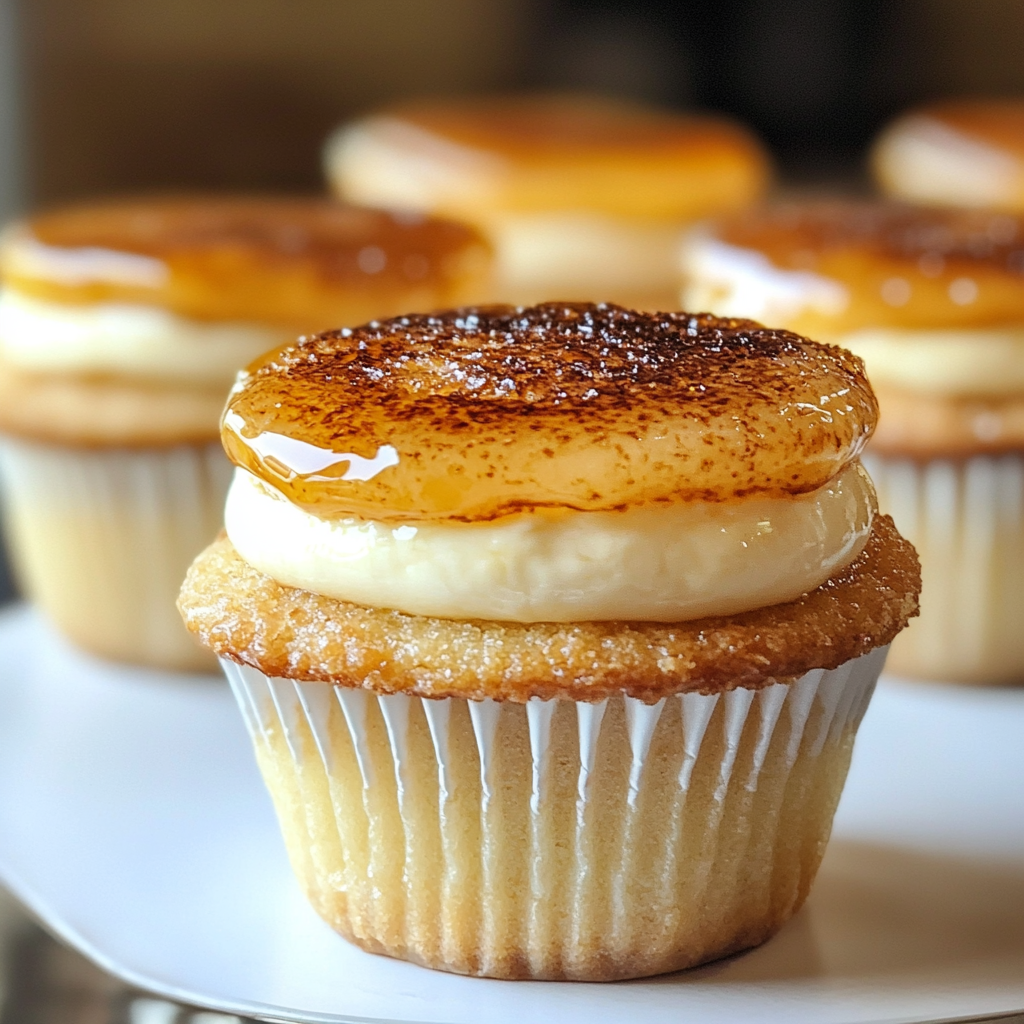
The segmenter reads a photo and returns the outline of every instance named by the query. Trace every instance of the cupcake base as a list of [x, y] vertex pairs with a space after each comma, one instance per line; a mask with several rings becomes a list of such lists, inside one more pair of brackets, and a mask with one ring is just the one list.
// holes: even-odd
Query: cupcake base
[[0, 447], [6, 526], [14, 566], [24, 591], [73, 642], [93, 652], [117, 660], [187, 671], [215, 671], [216, 662], [183, 627], [175, 606], [179, 585], [194, 556], [221, 527], [223, 503], [232, 470], [218, 443], [146, 449], [83, 449], [5, 438]]
[[796, 681], [712, 694], [682, 693], [650, 705], [622, 695], [594, 704], [564, 700], [513, 702], [430, 699], [268, 677], [255, 669], [223, 661], [254, 741], [261, 769], [273, 797], [294, 869], [315, 908], [333, 927], [366, 949], [457, 973], [497, 977], [596, 981], [640, 977], [686, 968], [758, 944], [775, 932], [802, 905], [820, 863], [848, 766], [855, 733], [884, 660], [884, 647], [832, 670], [813, 670]]
[[895, 674], [969, 683], [1024, 683], [1024, 454], [1013, 454], [925, 460], [873, 455], [862, 460], [876, 485], [881, 511], [891, 514], [900, 532], [915, 545], [921, 561], [923, 585], [920, 616], [893, 642], [888, 668]]

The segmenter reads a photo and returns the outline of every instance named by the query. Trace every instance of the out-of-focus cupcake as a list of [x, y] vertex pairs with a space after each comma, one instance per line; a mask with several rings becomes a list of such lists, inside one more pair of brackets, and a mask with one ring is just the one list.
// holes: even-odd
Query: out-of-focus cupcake
[[865, 460], [877, 487], [881, 506], [919, 550], [924, 580], [921, 617], [894, 643], [888, 666], [897, 673], [950, 680], [996, 682], [1024, 681], [1024, 383], [1024, 218], [1008, 214], [877, 204], [835, 203], [783, 206], [723, 223], [690, 239], [685, 255], [684, 302], [726, 315], [747, 315], [843, 346], [862, 356], [881, 407], [881, 421]]
[[882, 515], [857, 457], [877, 414], [860, 362], [843, 352], [750, 323], [683, 314], [640, 314], [601, 304], [471, 308], [328, 333], [267, 355], [239, 383], [225, 412], [223, 441], [237, 468], [221, 537], [191, 567], [179, 603], [189, 627], [220, 656], [246, 718], [296, 872], [317, 911], [362, 947], [446, 970], [499, 977], [610, 980], [681, 969], [764, 941], [801, 906], [821, 860], [858, 727], [891, 639], [915, 612], [919, 578], [915, 553]]
[[960, 207], [980, 207], [1024, 213], [1024, 99], [964, 99], [933, 104], [902, 115], [884, 130], [873, 146], [871, 161], [875, 177], [884, 193], [894, 198], [918, 203]]
[[704, 217], [745, 207], [762, 195], [770, 177], [765, 151], [748, 131], [722, 118], [671, 113], [621, 101], [588, 96], [538, 95], [454, 100], [425, 100], [388, 109], [341, 129], [326, 146], [327, 173], [338, 195], [351, 201], [449, 216], [474, 224], [494, 243], [497, 263], [495, 299], [519, 303], [553, 299], [609, 300], [652, 309], [674, 308], [676, 288], [676, 249], [681, 226]]
[[9, 541], [23, 587], [65, 634], [92, 651], [114, 658], [180, 669], [212, 668], [214, 663], [183, 629], [174, 604], [181, 577], [196, 552], [219, 527], [230, 470], [217, 441], [220, 412], [236, 371], [261, 352], [303, 331], [449, 302], [479, 291], [487, 270], [488, 248], [475, 232], [461, 225], [350, 208], [321, 200], [176, 198], [109, 202], [46, 213], [10, 227], [0, 240], [0, 454]]

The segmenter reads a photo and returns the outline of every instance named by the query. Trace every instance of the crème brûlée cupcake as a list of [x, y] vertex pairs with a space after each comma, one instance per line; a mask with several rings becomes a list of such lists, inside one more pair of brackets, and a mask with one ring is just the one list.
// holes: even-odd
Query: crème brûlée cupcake
[[675, 308], [675, 251], [681, 226], [704, 217], [741, 208], [761, 197], [770, 179], [768, 159], [753, 134], [724, 118], [673, 113], [619, 100], [583, 95], [543, 94], [414, 101], [387, 109], [343, 128], [329, 142], [326, 153], [327, 173], [338, 194], [347, 200], [379, 206], [418, 210], [471, 222], [494, 243], [497, 263], [495, 299], [528, 303], [550, 299], [601, 299], [650, 308]]
[[1008, 682], [1024, 680], [1024, 445], [1024, 219], [1010, 214], [866, 203], [786, 205], [727, 221], [691, 239], [685, 258], [688, 281], [680, 299], [723, 315], [745, 315], [843, 346], [863, 357], [881, 407], [881, 419], [865, 460], [879, 493], [880, 506], [919, 550], [925, 579], [921, 615], [893, 646], [888, 667], [902, 674], [961, 681]]
[[509, 978], [609, 980], [673, 971], [761, 943], [801, 906], [821, 860], [859, 723], [891, 639], [915, 612], [919, 582], [914, 552], [882, 515], [856, 456], [875, 423], [875, 401], [853, 356], [751, 323], [680, 314], [641, 314], [608, 305], [553, 304], [530, 308], [489, 307], [402, 318], [311, 338], [269, 354], [241, 377], [225, 412], [223, 440], [236, 468], [222, 536], [193, 563], [178, 600], [185, 622], [221, 658], [249, 726], [294, 867], [313, 905], [332, 926], [366, 949], [454, 972]]
[[980, 207], [1024, 213], [1024, 98], [1008, 99], [964, 99], [939, 102], [904, 114], [885, 129], [874, 144], [871, 159], [874, 176], [885, 195], [913, 202], [959, 207]]
[[0, 453], [9, 540], [23, 587], [65, 634], [89, 650], [118, 659], [181, 669], [216, 668], [211, 658], [183, 629], [174, 605], [180, 580], [196, 552], [219, 527], [230, 471], [217, 439], [223, 402], [238, 370], [266, 349], [306, 331], [397, 313], [412, 306], [442, 306], [471, 297], [486, 277], [490, 250], [472, 229], [451, 223], [348, 208], [326, 200], [277, 198], [166, 198], [106, 202], [42, 214], [9, 228], [0, 241]]

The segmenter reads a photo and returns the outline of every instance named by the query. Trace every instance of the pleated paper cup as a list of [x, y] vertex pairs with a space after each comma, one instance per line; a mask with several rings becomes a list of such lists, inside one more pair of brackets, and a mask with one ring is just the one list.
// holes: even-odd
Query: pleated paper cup
[[5, 438], [0, 444], [0, 458], [8, 545], [23, 589], [61, 631], [81, 647], [113, 659], [179, 670], [216, 671], [216, 661], [184, 628], [175, 605], [181, 581], [195, 555], [220, 528], [231, 468], [218, 443], [147, 449], [81, 449]]
[[922, 567], [921, 613], [893, 643], [888, 669], [896, 674], [970, 683], [1024, 683], [1024, 455], [1013, 454], [952, 459], [917, 460], [873, 455], [862, 460], [875, 483], [881, 511], [891, 514], [898, 529], [917, 549]]
[[368, 950], [459, 973], [509, 978], [608, 980], [644, 976], [685, 968], [760, 943], [774, 933], [803, 903], [822, 857], [849, 763], [855, 734], [886, 656], [885, 647], [831, 670], [813, 670], [795, 681], [709, 694], [672, 695], [651, 706], [626, 696], [592, 704], [565, 700], [510, 702], [429, 699], [268, 677], [253, 668], [222, 661], [255, 745], [258, 761], [275, 804], [293, 867], [315, 909], [338, 931]]

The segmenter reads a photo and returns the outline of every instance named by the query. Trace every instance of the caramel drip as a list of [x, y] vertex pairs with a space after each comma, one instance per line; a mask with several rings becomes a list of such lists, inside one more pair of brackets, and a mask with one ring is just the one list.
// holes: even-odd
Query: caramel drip
[[956, 131], [1014, 155], [1018, 159], [1024, 159], [1024, 100], [959, 100], [934, 105], [920, 110], [920, 114], [940, 122]]
[[897, 204], [833, 202], [783, 205], [727, 221], [719, 225], [716, 235], [727, 244], [763, 254], [778, 268], [811, 272], [840, 283], [850, 298], [844, 309], [831, 312], [804, 310], [789, 319], [784, 326], [815, 337], [831, 337], [863, 327], [946, 328], [996, 326], [1024, 323], [1024, 217], [1004, 213], [912, 207]]
[[63, 303], [136, 302], [158, 305], [193, 319], [262, 322], [304, 332], [464, 299], [479, 283], [489, 262], [486, 244], [472, 229], [454, 222], [350, 207], [324, 200], [297, 198], [170, 198], [124, 201], [66, 209], [36, 217], [9, 231], [0, 247], [0, 270], [6, 283], [25, 294]]
[[485, 520], [527, 509], [609, 510], [637, 504], [693, 500], [720, 501], [750, 495], [782, 496], [817, 489], [855, 458], [874, 427], [878, 410], [859, 361], [847, 353], [753, 323], [682, 313], [645, 314], [603, 304], [548, 304], [527, 308], [465, 308], [431, 316], [409, 316], [301, 340], [269, 354], [253, 365], [228, 402], [221, 434], [229, 457], [322, 519], [355, 514], [366, 518]]

